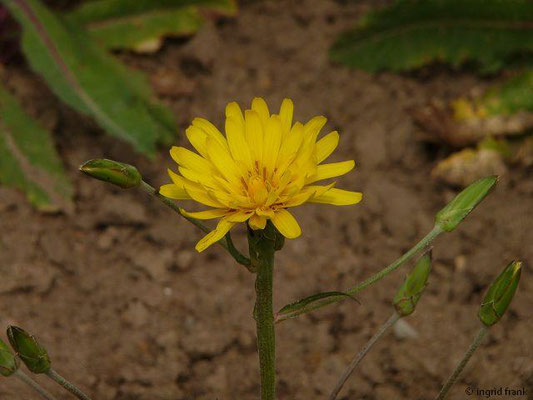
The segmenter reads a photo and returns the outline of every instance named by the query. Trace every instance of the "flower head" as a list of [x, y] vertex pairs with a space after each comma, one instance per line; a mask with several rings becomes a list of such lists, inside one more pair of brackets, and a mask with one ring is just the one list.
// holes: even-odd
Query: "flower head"
[[294, 217], [287, 209], [308, 202], [346, 205], [357, 204], [363, 198], [361, 193], [334, 188], [335, 183], [323, 186], [315, 185], [315, 182], [343, 175], [354, 168], [354, 160], [324, 164], [320, 164], [334, 151], [338, 144], [339, 135], [335, 130], [317, 140], [319, 134], [327, 119], [322, 116], [315, 117], [305, 124], [298, 122], [293, 123], [293, 102], [289, 99], [284, 99], [278, 114], [270, 114], [266, 101], [255, 97], [250, 108], [243, 113], [236, 102], [229, 103], [226, 108], [225, 137], [210, 121], [196, 117], [185, 133], [198, 154], [183, 147], [172, 147], [169, 154], [177, 162], [179, 174], [169, 170], [169, 174], [173, 183], [161, 186], [160, 193], [165, 196], [177, 200], [191, 199], [212, 208], [205, 211], [195, 212], [181, 211], [187, 216], [198, 219], [221, 218], [216, 228], [197, 243], [196, 250], [202, 251], [222, 238], [237, 223], [247, 221], [251, 229], [263, 229], [269, 219], [282, 235], [290, 239], [300, 236], [301, 229]]

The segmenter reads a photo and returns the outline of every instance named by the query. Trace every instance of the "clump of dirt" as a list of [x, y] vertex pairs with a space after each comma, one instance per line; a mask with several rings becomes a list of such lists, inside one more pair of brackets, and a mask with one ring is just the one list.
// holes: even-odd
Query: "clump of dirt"
[[[95, 124], [60, 104], [43, 85], [30, 85], [39, 81], [21, 66], [7, 68], [7, 78], [27, 82], [25, 99], [38, 110], [53, 109], [51, 124], [63, 159], [76, 188], [76, 211], [72, 216], [40, 214], [31, 208], [19, 192], [0, 187], [0, 269], [0, 328], [15, 323], [35, 333], [48, 348], [54, 367], [99, 399], [183, 400], [188, 399], [256, 399], [259, 385], [254, 326], [252, 318], [254, 277], [215, 246], [200, 255], [192, 250], [201, 233], [161, 205], [135, 191], [122, 191], [80, 175], [76, 167], [88, 158], [103, 157], [134, 163], [154, 186], [169, 181], [164, 172], [171, 162], [164, 148], [152, 163], [124, 144], [102, 134]], [[364, 192], [364, 201], [355, 207], [305, 206], [295, 210], [304, 232], [301, 238], [287, 242], [278, 258], [275, 275], [275, 308], [318, 291], [345, 289], [387, 265], [432, 228], [434, 215], [456, 192], [431, 181], [430, 171], [444, 151], [419, 141], [414, 123], [406, 110], [422, 106], [434, 97], [453, 98], [485, 83], [469, 73], [440, 70], [424, 76], [373, 75], [330, 64], [326, 50], [343, 29], [349, 28], [373, 2], [305, 1], [259, 2], [243, 5], [238, 17], [206, 28], [190, 41], [170, 40], [157, 56], [118, 55], [127, 63], [148, 73], [159, 95], [170, 105], [183, 129], [195, 116], [204, 116], [222, 127], [224, 105], [233, 100], [247, 105], [254, 96], [263, 96], [275, 108], [285, 96], [294, 99], [296, 120], [304, 120], [321, 113], [328, 117], [327, 129], [340, 131], [341, 143], [332, 160], [356, 159], [356, 170], [338, 181], [338, 186]], [[524, 388], [533, 394], [533, 340], [530, 333], [533, 293], [528, 262], [533, 259], [531, 224], [533, 187], [528, 171], [510, 168], [497, 188], [457, 230], [438, 239], [434, 252], [434, 267], [429, 286], [415, 314], [406, 320], [417, 335], [389, 334], [366, 358], [357, 374], [348, 381], [341, 399], [432, 399], [469, 344], [479, 326], [476, 314], [485, 287], [511, 259], [526, 260], [518, 293], [502, 323], [495, 326], [453, 391], [451, 398], [462, 398], [466, 387], [492, 388], [496, 387]], [[391, 301], [407, 267], [360, 294], [361, 306], [349, 301], [278, 325], [277, 332], [279, 399], [303, 400], [325, 398], [348, 362], [392, 312]], [[0, 388], [0, 398], [7, 400], [36, 398], [32, 392], [13, 379], [3, 379]], [[238, 246], [245, 247], [243, 227], [234, 234]], [[59, 397], [60, 391], [44, 379], [38, 380]], [[177, 143], [186, 143], [181, 131]]]

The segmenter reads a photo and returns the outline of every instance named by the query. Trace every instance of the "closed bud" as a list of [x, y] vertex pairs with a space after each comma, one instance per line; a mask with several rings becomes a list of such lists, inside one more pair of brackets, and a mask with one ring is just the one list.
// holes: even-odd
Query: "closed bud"
[[7, 330], [7, 335], [12, 348], [14, 349], [18, 356], [30, 371], [37, 374], [42, 373], [47, 373], [50, 369], [51, 362], [45, 348], [39, 344], [35, 337], [19, 327], [9, 326]]
[[133, 188], [139, 186], [142, 180], [142, 176], [134, 166], [116, 161], [104, 159], [94, 159], [86, 162], [79, 168], [82, 172], [96, 179], [111, 183], [124, 189]]
[[487, 326], [491, 326], [498, 322], [505, 312], [510, 304], [515, 293], [520, 279], [521, 271], [521, 261], [512, 261], [494, 281], [488, 290], [484, 298], [479, 311], [479, 317], [482, 323]]
[[427, 284], [427, 282], [431, 268], [431, 252], [428, 252], [421, 256], [414, 267], [407, 276], [406, 278], [393, 300], [394, 307], [400, 316], [407, 316], [414, 312], [416, 306]]
[[7, 377], [13, 374], [17, 370], [19, 365], [17, 360], [10, 350], [8, 346], [0, 339], [0, 375]]
[[462, 191], [449, 203], [441, 210], [436, 214], [436, 224], [444, 231], [448, 232], [453, 231], [466, 216], [488, 195], [495, 186], [498, 180], [498, 176], [490, 176], [481, 179], [471, 184]]

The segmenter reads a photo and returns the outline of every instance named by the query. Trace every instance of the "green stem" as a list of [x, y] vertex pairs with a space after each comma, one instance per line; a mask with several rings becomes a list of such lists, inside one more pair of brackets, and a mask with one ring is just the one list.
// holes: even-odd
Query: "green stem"
[[[189, 217], [183, 214], [177, 204], [170, 199], [162, 195], [153, 187], [144, 181], [141, 181], [140, 188], [141, 190], [160, 201], [184, 218], [204, 232], [208, 234], [211, 230], [197, 219]], [[253, 272], [250, 259], [245, 256], [237, 250], [232, 241], [229, 231], [224, 238], [218, 241], [218, 243], [227, 250], [238, 263], [243, 265], [251, 272]]]
[[328, 400], [335, 400], [347, 380], [361, 361], [388, 329], [394, 325], [401, 317], [396, 311], [380, 328], [351, 362], [345, 370], [330, 395]]
[[[352, 296], [364, 289], [380, 280], [395, 270], [418, 253], [420, 251], [428, 246], [437, 237], [444, 231], [436, 224], [433, 229], [413, 247], [388, 266], [366, 280], [345, 291], [345, 293]], [[301, 308], [289, 311], [283, 314], [277, 314], [276, 319], [276, 323], [277, 323], [294, 318], [299, 315], [313, 311], [333, 303], [339, 302], [346, 299], [346, 296], [342, 296], [334, 296], [318, 301], [309, 303], [309, 304]]]
[[79, 399], [84, 400], [91, 400], [89, 396], [88, 396], [76, 386], [64, 378], [51, 368], [46, 374], [48, 376], [74, 395]]
[[273, 276], [275, 245], [275, 231], [273, 226], [269, 223], [265, 229], [261, 231], [252, 231], [250, 228], [248, 233], [251, 262], [257, 275], [255, 284], [256, 294], [256, 301], [254, 311], [254, 316], [256, 323], [261, 382], [261, 400], [274, 400], [276, 379], [275, 372], [275, 334], [273, 308], [272, 300], [273, 296]]
[[49, 400], [57, 400], [56, 398], [43, 388], [35, 381], [27, 375], [21, 370], [17, 369], [13, 376], [17, 377], [20, 380], [31, 387], [43, 397], [44, 399]]
[[447, 381], [436, 398], [436, 400], [444, 400], [446, 397], [449, 391], [454, 384], [468, 362], [476, 350], [480, 345], [489, 328], [484, 325], [478, 332], [465, 355]]

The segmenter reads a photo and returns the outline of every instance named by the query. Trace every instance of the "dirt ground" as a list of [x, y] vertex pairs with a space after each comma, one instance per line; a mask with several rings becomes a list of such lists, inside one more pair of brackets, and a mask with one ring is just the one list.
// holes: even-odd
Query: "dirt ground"
[[[45, 125], [54, 130], [60, 152], [76, 190], [74, 214], [48, 215], [33, 210], [18, 191], [0, 187], [0, 327], [16, 324], [36, 334], [49, 350], [54, 368], [85, 388], [96, 399], [207, 400], [257, 399], [259, 386], [254, 324], [252, 318], [254, 277], [215, 246], [198, 255], [193, 248], [201, 233], [159, 203], [136, 191], [122, 191], [78, 174], [77, 165], [90, 158], [103, 157], [134, 163], [154, 186], [167, 183], [166, 168], [172, 165], [166, 148], [152, 162], [137, 154], [128, 146], [103, 134], [94, 123], [63, 106], [24, 65], [12, 65], [4, 71], [10, 84]], [[280, 2], [254, 2], [242, 5], [238, 18], [207, 27], [192, 40], [169, 40], [157, 56], [119, 55], [125, 62], [148, 73], [156, 93], [173, 109], [182, 129], [195, 117], [201, 115], [222, 126], [224, 105], [232, 99], [246, 106], [254, 96], [263, 96], [276, 109], [285, 96], [294, 99], [296, 120], [306, 120], [321, 113], [328, 117], [328, 128], [339, 130], [342, 140], [333, 160], [356, 159], [357, 169], [339, 181], [339, 187], [365, 192], [363, 203], [349, 207], [310, 205], [295, 210], [303, 231], [302, 237], [288, 242], [278, 256], [275, 279], [275, 308], [318, 291], [345, 289], [373, 274], [399, 256], [432, 228], [434, 215], [458, 190], [431, 181], [430, 170], [450, 149], [421, 142], [407, 109], [421, 106], [433, 98], [448, 99], [488, 85], [472, 73], [436, 67], [403, 76], [387, 73], [373, 75], [330, 64], [326, 51], [337, 36], [368, 9], [373, 2], [297, 0]], [[479, 329], [476, 313], [487, 284], [514, 258], [526, 261], [519, 290], [506, 316], [493, 329], [452, 392], [451, 399], [482, 398], [464, 394], [468, 387], [526, 389], [530, 395], [492, 398], [533, 398], [533, 283], [531, 279], [533, 195], [532, 171], [510, 167], [495, 190], [455, 232], [441, 236], [436, 242], [431, 282], [414, 315], [405, 320], [416, 333], [406, 335], [405, 325], [397, 327], [367, 356], [357, 374], [348, 381], [341, 399], [432, 399]], [[325, 399], [350, 359], [392, 313], [391, 299], [406, 270], [402, 269], [359, 295], [361, 305], [348, 301], [280, 324], [277, 328], [278, 399]], [[38, 398], [15, 379], [0, 379], [1, 400]], [[36, 377], [55, 394], [68, 397], [42, 377]], [[243, 227], [234, 233], [237, 245], [245, 247]], [[181, 128], [178, 143], [185, 143]]]

